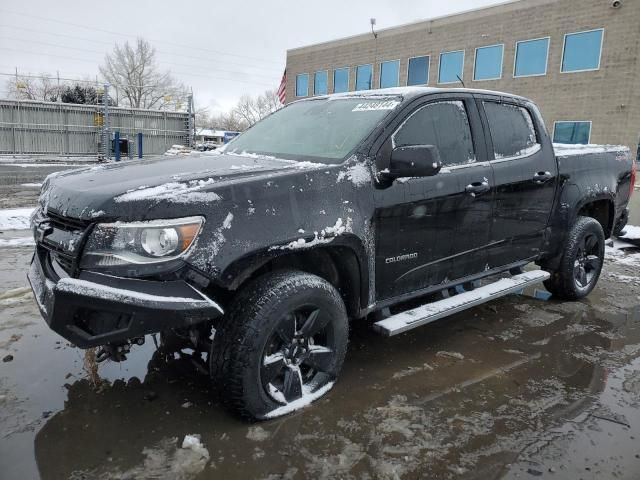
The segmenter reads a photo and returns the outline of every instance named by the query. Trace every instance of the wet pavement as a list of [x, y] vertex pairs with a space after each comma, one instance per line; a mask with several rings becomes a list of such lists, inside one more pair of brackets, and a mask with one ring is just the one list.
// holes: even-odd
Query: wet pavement
[[[179, 479], [428, 478], [495, 479], [499, 478], [638, 479], [640, 472], [640, 247], [620, 245], [608, 248], [606, 266], [596, 290], [582, 302], [541, 301], [530, 296], [510, 296], [389, 339], [375, 335], [366, 321], [353, 324], [345, 367], [333, 391], [310, 407], [283, 418], [257, 424], [246, 423], [229, 414], [220, 404], [206, 375], [201, 374], [186, 355], [165, 356], [156, 350], [152, 340], [133, 350], [128, 362], [101, 364], [95, 379], [83, 353], [49, 330], [39, 315], [25, 279], [32, 247], [0, 248], [0, 479], [104, 479], [175, 478]], [[180, 447], [186, 434], [198, 434], [208, 454]]]

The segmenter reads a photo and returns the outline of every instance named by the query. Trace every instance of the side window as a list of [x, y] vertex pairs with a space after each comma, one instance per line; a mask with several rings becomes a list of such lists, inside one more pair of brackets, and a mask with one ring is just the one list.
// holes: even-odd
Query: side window
[[448, 101], [430, 104], [421, 108], [412, 114], [400, 127], [392, 137], [393, 147], [413, 145], [435, 145], [438, 149], [443, 165], [447, 166], [470, 163], [476, 160], [469, 121], [463, 101]]
[[540, 145], [536, 135], [534, 124], [531, 115], [527, 109], [511, 104], [485, 101], [483, 103], [488, 122], [494, 149], [495, 159], [500, 159], [530, 155], [540, 149]]

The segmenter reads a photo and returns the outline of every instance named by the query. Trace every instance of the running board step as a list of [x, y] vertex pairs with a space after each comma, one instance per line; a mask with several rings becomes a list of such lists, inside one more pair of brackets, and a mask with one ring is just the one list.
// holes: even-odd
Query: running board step
[[470, 308], [507, 295], [518, 292], [531, 285], [536, 284], [549, 278], [550, 273], [540, 270], [533, 270], [508, 278], [504, 278], [490, 284], [431, 303], [426, 304], [391, 316], [374, 324], [374, 330], [386, 336], [393, 336]]

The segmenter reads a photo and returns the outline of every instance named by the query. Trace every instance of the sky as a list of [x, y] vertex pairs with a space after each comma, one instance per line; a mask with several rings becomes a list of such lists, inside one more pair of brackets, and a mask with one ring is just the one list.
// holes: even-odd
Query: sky
[[[24, 0], [20, 2], [0, 2], [0, 74], [32, 74], [49, 74], [63, 78], [94, 79], [99, 74], [98, 67], [115, 44], [142, 37], [155, 45], [159, 66], [193, 89], [196, 108], [208, 108], [212, 114], [230, 109], [242, 94], [256, 95], [279, 86], [286, 61], [286, 50], [302, 46], [367, 32], [370, 28], [369, 19], [375, 18], [379, 29], [504, 2], [504, 0], [325, 0], [321, 2], [296, 2], [281, 0], [241, 0], [222, 2], [211, 0], [188, 0], [180, 2], [161, 0], [113, 0], [101, 3], [72, 0]], [[0, 97], [6, 95], [6, 75], [0, 75]]]

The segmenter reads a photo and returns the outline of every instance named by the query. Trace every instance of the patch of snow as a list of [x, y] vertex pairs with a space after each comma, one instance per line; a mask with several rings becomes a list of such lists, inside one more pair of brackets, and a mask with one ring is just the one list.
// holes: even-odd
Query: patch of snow
[[261, 442], [266, 440], [270, 437], [270, 433], [263, 428], [259, 426], [249, 427], [246, 437], [249, 440]]
[[34, 187], [38, 188], [42, 187], [42, 183], [24, 183], [19, 185], [26, 187]]
[[346, 169], [346, 171], [342, 171], [338, 174], [337, 181], [338, 183], [344, 180], [345, 178], [352, 182], [356, 187], [362, 186], [371, 181], [371, 173], [367, 165], [361, 162], [360, 162], [353, 165]]
[[63, 163], [2, 163], [3, 166], [18, 167], [22, 168], [45, 167], [77, 167], [77, 164]]
[[9, 247], [35, 246], [35, 242], [33, 237], [19, 237], [21, 238], [0, 239], [0, 248]]
[[274, 418], [285, 415], [297, 410], [304, 408], [325, 394], [333, 388], [335, 382], [330, 382], [325, 385], [314, 392], [311, 392], [307, 386], [303, 385], [303, 393], [301, 398], [273, 410], [265, 415], [265, 418]]
[[629, 148], [621, 145], [609, 145], [587, 144], [584, 145], [580, 144], [566, 144], [554, 143], [553, 145], [556, 155], [561, 157], [566, 156], [583, 154], [606, 153], [629, 153]]
[[205, 303], [210, 304], [221, 312], [223, 311], [218, 304], [204, 295], [193, 287], [194, 292], [198, 293], [203, 299], [198, 299], [182, 297], [172, 297], [155, 295], [107, 286], [84, 280], [73, 278], [61, 278], [55, 287], [60, 291], [120, 302], [125, 303], [159, 302], [172, 303], [182, 303], [196, 306]]
[[193, 151], [191, 148], [183, 145], [173, 145], [170, 149], [166, 151], [164, 155], [170, 156], [187, 155], [191, 155]]
[[30, 207], [28, 208], [24, 208], [6, 209], [0, 210], [0, 231], [15, 230], [22, 230], [30, 228], [30, 217], [36, 207]]
[[225, 218], [224, 222], [223, 220], [222, 228], [225, 229], [230, 229], [231, 227], [231, 223], [233, 220], [234, 216], [230, 211]]
[[[623, 229], [625, 232], [625, 234], [618, 237], [622, 240], [640, 240], [640, 226], [628, 225]], [[2, 211], [0, 211], [0, 219], [1, 217]]]
[[248, 165], [242, 164], [240, 165], [231, 165], [230, 169], [233, 170], [252, 170], [258, 168], [260, 168], [260, 165]]
[[222, 198], [214, 192], [201, 191], [214, 183], [214, 179], [210, 178], [205, 180], [193, 180], [186, 182], [171, 182], [152, 187], [146, 186], [141, 186], [136, 189], [130, 190], [123, 194], [114, 198], [115, 202], [126, 202], [144, 200], [167, 200], [174, 203], [213, 202], [219, 201]]
[[452, 358], [460, 360], [463, 360], [465, 357], [461, 353], [457, 352], [442, 351], [438, 351], [435, 356], [447, 358]]
[[314, 232], [314, 238], [309, 240], [303, 238], [299, 238], [285, 245], [277, 246], [273, 246], [268, 250], [294, 250], [314, 247], [317, 245], [329, 243], [335, 239], [336, 237], [352, 230], [352, 218], [347, 218], [346, 225], [341, 218], [338, 218], [336, 222], [333, 226], [326, 227], [319, 232]]

